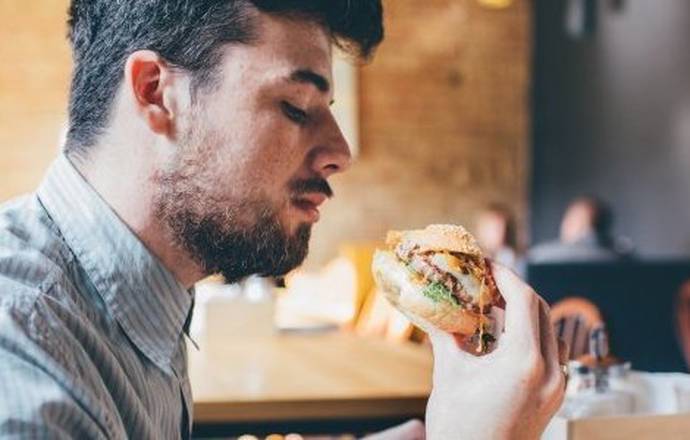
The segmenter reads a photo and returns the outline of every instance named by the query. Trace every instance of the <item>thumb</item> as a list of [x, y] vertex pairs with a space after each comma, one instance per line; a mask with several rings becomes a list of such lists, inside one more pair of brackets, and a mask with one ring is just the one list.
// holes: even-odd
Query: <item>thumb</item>
[[477, 346], [471, 343], [469, 338], [459, 335], [451, 334], [440, 330], [436, 330], [428, 335], [433, 349], [433, 370], [432, 381], [434, 386], [441, 384], [450, 377], [448, 372], [454, 371], [460, 365], [468, 366], [473, 364], [475, 355], [471, 354]]

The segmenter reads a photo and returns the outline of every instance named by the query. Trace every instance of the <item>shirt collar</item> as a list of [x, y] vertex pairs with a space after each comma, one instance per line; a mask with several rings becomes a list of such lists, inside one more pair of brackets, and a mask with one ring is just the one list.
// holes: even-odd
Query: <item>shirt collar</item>
[[113, 315], [128, 337], [143, 354], [164, 371], [171, 372], [171, 361], [178, 347], [185, 323], [191, 312], [193, 301], [193, 292], [188, 292], [151, 252], [142, 243], [79, 173], [64, 155], [60, 155], [53, 163], [38, 190], [39, 199], [60, 230], [65, 240], [103, 299], [109, 311]]

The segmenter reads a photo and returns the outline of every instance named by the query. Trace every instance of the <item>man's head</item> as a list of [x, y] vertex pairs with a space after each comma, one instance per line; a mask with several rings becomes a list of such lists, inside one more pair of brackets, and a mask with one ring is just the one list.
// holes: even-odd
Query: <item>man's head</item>
[[477, 218], [477, 239], [484, 250], [490, 254], [494, 254], [502, 248], [507, 247], [514, 249], [517, 247], [517, 235], [514, 217], [508, 208], [499, 204], [491, 204], [481, 211]]
[[576, 199], [571, 202], [566, 210], [561, 224], [560, 237], [562, 242], [571, 244], [579, 241], [589, 236], [596, 238], [600, 243], [604, 244], [610, 237], [610, 231], [612, 224], [612, 215], [610, 210], [606, 204], [597, 198], [588, 196], [584, 196]]
[[135, 148], [133, 161], [149, 162], [153, 215], [175, 247], [187, 253], [207, 273], [222, 272], [231, 282], [249, 274], [280, 275], [299, 264], [306, 255], [311, 226], [318, 218], [318, 205], [333, 194], [326, 179], [349, 166], [350, 151], [329, 109], [332, 100], [331, 43], [366, 58], [383, 38], [381, 0], [193, 0], [72, 0], [70, 28], [75, 64], [70, 103], [70, 124], [66, 152], [87, 159], [99, 148]]

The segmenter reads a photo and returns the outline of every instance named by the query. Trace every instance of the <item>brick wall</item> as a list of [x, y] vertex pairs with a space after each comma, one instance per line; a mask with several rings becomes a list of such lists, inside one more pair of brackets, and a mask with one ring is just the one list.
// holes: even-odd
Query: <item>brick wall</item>
[[0, 119], [0, 201], [31, 190], [37, 186], [47, 166], [58, 150], [58, 143], [66, 116], [68, 89], [71, 66], [69, 46], [66, 39], [66, 20], [68, 0], [43, 0], [37, 1], [1, 0], [0, 5], [0, 17], [4, 18], [0, 29]]
[[359, 156], [349, 173], [336, 178], [333, 185], [337, 196], [324, 209], [321, 223], [316, 226], [308, 266], [319, 264], [333, 256], [340, 241], [379, 239], [388, 229], [419, 227], [434, 222], [462, 223], [471, 226], [478, 210], [488, 202], [502, 202], [514, 208], [524, 228], [527, 202], [530, 56], [531, 44], [531, 1], [517, 0], [505, 10], [486, 9], [473, 0], [389, 0], [385, 3], [387, 36], [373, 63], [363, 68], [360, 74], [361, 143]]

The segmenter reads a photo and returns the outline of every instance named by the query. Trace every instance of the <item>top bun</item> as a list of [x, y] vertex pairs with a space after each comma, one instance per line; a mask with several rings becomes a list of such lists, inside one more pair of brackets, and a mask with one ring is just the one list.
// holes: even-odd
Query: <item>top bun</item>
[[477, 258], [483, 258], [482, 252], [476, 240], [464, 227], [457, 225], [452, 225], [434, 224], [420, 230], [396, 231], [390, 231], [387, 236], [386, 242], [391, 248], [403, 243], [406, 247], [411, 246], [418, 247], [420, 252], [432, 251], [437, 252], [445, 251], [448, 252], [465, 254]]

